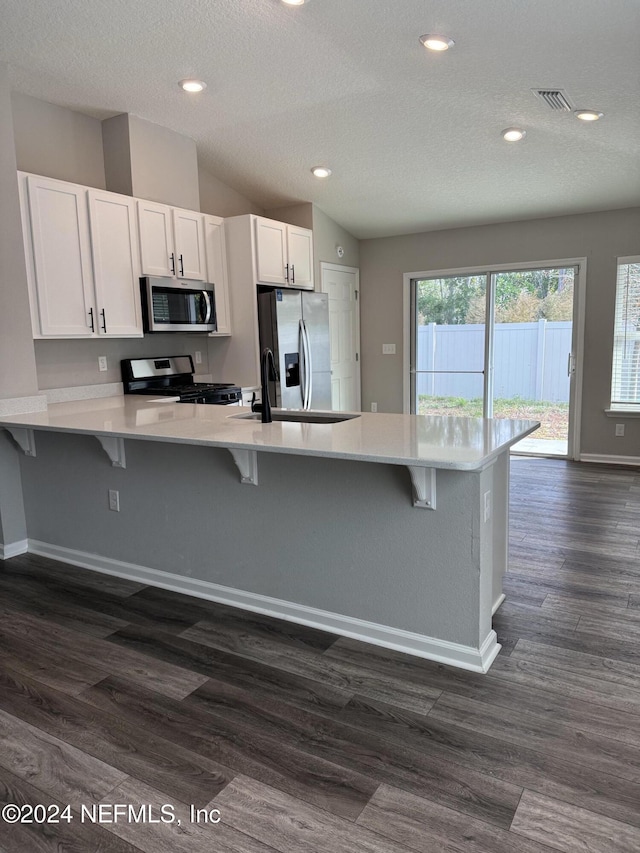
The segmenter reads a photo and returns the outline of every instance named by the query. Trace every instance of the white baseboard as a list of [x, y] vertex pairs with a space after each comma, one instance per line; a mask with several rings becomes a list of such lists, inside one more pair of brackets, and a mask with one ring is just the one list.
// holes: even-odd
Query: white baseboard
[[38, 541], [29, 539], [29, 552], [100, 572], [206, 599], [294, 622], [333, 633], [472, 671], [487, 672], [500, 649], [495, 631], [491, 631], [480, 648], [462, 645], [368, 621], [212, 583]]
[[613, 455], [600, 454], [580, 453], [580, 461], [592, 463], [606, 464], [615, 465], [632, 466], [636, 467], [640, 466], [640, 457], [631, 456]]
[[504, 593], [501, 593], [498, 597], [494, 604], [492, 608], [492, 616], [495, 614], [505, 600], [506, 597]]
[[17, 541], [17, 542], [5, 544], [4, 545], [0, 544], [0, 559], [3, 560], [11, 558], [28, 552], [28, 540]]

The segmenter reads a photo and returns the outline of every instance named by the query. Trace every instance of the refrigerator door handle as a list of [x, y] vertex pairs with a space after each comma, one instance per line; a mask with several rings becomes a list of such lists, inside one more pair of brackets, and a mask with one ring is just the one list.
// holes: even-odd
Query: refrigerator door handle
[[303, 318], [302, 325], [304, 335], [305, 355], [305, 360], [304, 367], [306, 375], [305, 380], [305, 401], [304, 406], [305, 410], [309, 410], [311, 407], [311, 402], [313, 387], [313, 370], [311, 350], [308, 332]]
[[300, 392], [302, 405], [302, 409], [306, 408], [306, 358], [305, 335], [305, 331], [302, 318], [299, 320], [298, 337], [298, 343], [300, 356], [302, 363], [300, 366]]

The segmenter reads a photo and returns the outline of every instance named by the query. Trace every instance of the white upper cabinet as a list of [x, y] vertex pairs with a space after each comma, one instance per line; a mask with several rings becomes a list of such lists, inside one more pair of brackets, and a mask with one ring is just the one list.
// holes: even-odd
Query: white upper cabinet
[[288, 272], [287, 249], [287, 227], [285, 223], [262, 218], [256, 218], [255, 225], [257, 278], [260, 283], [287, 286], [288, 282], [287, 276]]
[[229, 287], [224, 222], [221, 218], [44, 177], [18, 172], [18, 181], [33, 333], [35, 338], [143, 337], [140, 286], [141, 275], [208, 281], [214, 283], [218, 334], [231, 335]]
[[287, 238], [289, 269], [289, 282], [293, 287], [312, 290], [314, 285], [313, 268], [313, 245], [312, 232], [307, 229], [289, 225], [287, 229]]
[[202, 281], [206, 281], [206, 263], [204, 243], [204, 215], [197, 212], [179, 209], [138, 199], [138, 212], [142, 273], [151, 276], [171, 276]]
[[206, 267], [204, 231], [204, 216], [196, 212], [178, 209], [173, 209], [172, 214], [174, 230], [176, 263], [175, 261], [176, 275], [181, 278], [206, 281]]
[[140, 266], [136, 225], [135, 199], [111, 193], [89, 189], [88, 194], [97, 315], [97, 329], [99, 334], [120, 337], [142, 335], [142, 321], [140, 307]]
[[150, 276], [172, 276], [176, 272], [172, 230], [171, 207], [142, 200], [137, 200], [139, 228], [140, 247], [142, 274]]
[[37, 176], [19, 173], [22, 220], [34, 337], [142, 337], [139, 285], [140, 270], [134, 201], [128, 197]]
[[312, 232], [307, 229], [256, 216], [255, 225], [256, 269], [258, 283], [305, 289], [313, 289], [313, 245]]
[[207, 281], [214, 284], [217, 328], [217, 332], [210, 335], [231, 335], [230, 305], [224, 226], [224, 220], [219, 217], [205, 215], [204, 220], [205, 248], [207, 271]]
[[91, 248], [87, 210], [86, 190], [79, 186], [35, 176], [20, 176], [25, 234], [25, 242], [35, 336], [88, 337], [96, 326], [96, 316], [91, 258]]

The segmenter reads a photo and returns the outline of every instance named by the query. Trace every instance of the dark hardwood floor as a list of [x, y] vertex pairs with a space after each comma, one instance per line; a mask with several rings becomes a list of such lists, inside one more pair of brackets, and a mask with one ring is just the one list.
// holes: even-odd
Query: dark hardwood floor
[[[303, 627], [26, 555], [0, 563], [0, 791], [2, 804], [71, 806], [60, 823], [22, 823], [0, 822], [0, 850], [6, 853], [210, 853], [409, 853], [550, 853], [638, 853], [640, 845], [640, 471], [535, 459], [514, 459], [512, 466], [510, 570], [505, 581], [506, 601], [493, 620], [503, 648], [488, 675], [466, 672]], [[94, 804], [102, 804], [102, 823], [91, 822]], [[132, 806], [137, 821], [113, 808]], [[190, 806], [203, 812], [195, 823]]]

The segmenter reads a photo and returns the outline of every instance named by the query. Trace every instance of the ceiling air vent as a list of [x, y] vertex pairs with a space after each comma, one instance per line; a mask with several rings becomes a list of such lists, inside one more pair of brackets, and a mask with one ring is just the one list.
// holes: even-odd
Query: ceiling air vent
[[549, 108], [553, 110], [572, 111], [573, 108], [563, 90], [559, 89], [533, 89], [534, 94], [539, 98], [546, 103]]

